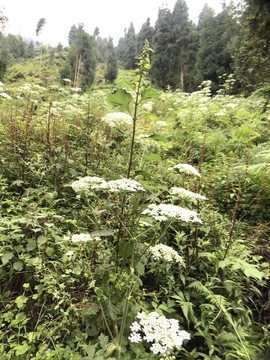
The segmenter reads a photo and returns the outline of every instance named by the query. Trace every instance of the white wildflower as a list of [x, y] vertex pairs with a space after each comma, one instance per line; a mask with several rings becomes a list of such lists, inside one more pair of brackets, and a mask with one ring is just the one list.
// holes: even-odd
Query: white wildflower
[[98, 183], [92, 185], [91, 188], [94, 189], [107, 190], [110, 192], [118, 192], [123, 191], [132, 192], [141, 191], [145, 191], [145, 189], [136, 181], [132, 179], [123, 178], [121, 179], [113, 180], [109, 181], [105, 181]]
[[20, 89], [29, 91], [30, 89], [31, 91], [31, 85], [27, 83], [23, 85], [20, 87]]
[[71, 83], [71, 80], [67, 78], [65, 78], [64, 77], [63, 82], [70, 83]]
[[91, 185], [98, 184], [104, 182], [104, 179], [94, 176], [87, 176], [73, 182], [72, 183], [71, 185], [74, 191], [77, 192], [82, 192], [91, 188]]
[[183, 198], [187, 198], [191, 200], [204, 200], [208, 199], [204, 196], [198, 193], [195, 193], [193, 192], [180, 187], [172, 187], [170, 190], [170, 194], [179, 196], [179, 197]]
[[160, 244], [153, 246], [149, 247], [149, 251], [150, 251], [152, 256], [154, 260], [164, 260], [167, 262], [172, 262], [183, 263], [183, 258], [172, 248], [171, 247], [164, 244]]
[[12, 97], [8, 94], [4, 92], [2, 92], [1, 91], [0, 96], [7, 99], [12, 99]]
[[177, 170], [181, 173], [184, 173], [189, 175], [193, 175], [199, 177], [201, 177], [200, 173], [192, 166], [193, 165], [180, 163], [176, 165], [173, 165], [175, 166], [169, 168], [169, 170]]
[[170, 219], [174, 219], [181, 220], [185, 222], [189, 222], [202, 223], [202, 221], [199, 217], [198, 213], [195, 211], [190, 210], [176, 205], [170, 204], [161, 204], [157, 205], [155, 204], [151, 204], [141, 213], [144, 215], [148, 215], [154, 218], [155, 220], [160, 221], [166, 221]]
[[151, 101], [149, 101], [147, 102], [142, 105], [142, 109], [148, 112], [152, 112], [154, 103]]
[[190, 334], [184, 330], [180, 330], [178, 320], [174, 319], [167, 319], [166, 317], [155, 312], [146, 313], [143, 311], [137, 314], [138, 321], [135, 321], [131, 326], [131, 333], [128, 339], [132, 342], [141, 342], [144, 340], [151, 344], [150, 350], [156, 355], [163, 354], [174, 349], [179, 349], [182, 345], [184, 340], [190, 340]]
[[65, 253], [65, 255], [71, 258], [74, 254], [74, 251], [69, 251]]
[[78, 234], [74, 234], [70, 236], [64, 236], [64, 240], [68, 240], [74, 243], [82, 242], [87, 243], [85, 242], [90, 242], [96, 240], [100, 240], [100, 238], [98, 237], [93, 237], [89, 234], [85, 233], [80, 233]]
[[224, 116], [227, 114], [225, 112], [221, 111], [216, 113], [213, 115], [220, 117]]
[[72, 87], [71, 90], [73, 93], [77, 93], [82, 92], [82, 89], [78, 87]]
[[236, 103], [229, 103], [225, 106], [230, 109], [234, 109], [238, 107], [238, 104]]
[[131, 126], [133, 122], [131, 115], [121, 112], [111, 112], [113, 113], [109, 113], [102, 117], [101, 121], [105, 123], [110, 127], [119, 127], [127, 125], [127, 126]]

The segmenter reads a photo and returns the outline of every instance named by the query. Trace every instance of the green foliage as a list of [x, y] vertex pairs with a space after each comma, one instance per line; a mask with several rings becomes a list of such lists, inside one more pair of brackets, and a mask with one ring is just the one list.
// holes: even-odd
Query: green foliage
[[104, 77], [106, 82], [108, 82], [112, 83], [116, 79], [118, 70], [117, 67], [117, 60], [114, 48], [112, 39], [109, 39], [109, 41], [107, 49], [107, 53], [106, 66], [105, 73]]
[[40, 18], [37, 24], [36, 29], [36, 36], [39, 36], [40, 33], [46, 23], [46, 19], [44, 18]]
[[[227, 82], [216, 96], [211, 96], [211, 82], [204, 82], [199, 91], [188, 94], [178, 91], [158, 91], [151, 86], [148, 77], [151, 49], [146, 41], [134, 72], [120, 71], [115, 88], [102, 86], [83, 93], [75, 93], [69, 83], [57, 84], [57, 63], [50, 64], [49, 56], [35, 59], [13, 67], [7, 75], [5, 88], [12, 99], [1, 97], [0, 147], [1, 153], [0, 182], [0, 324], [0, 359], [101, 359], [122, 360], [177, 359], [260, 359], [263, 350], [269, 346], [269, 312], [267, 308], [269, 272], [269, 174], [267, 167], [269, 160], [269, 107], [264, 95], [259, 92], [248, 98], [232, 96]], [[164, 356], [153, 354], [147, 341], [134, 343], [129, 340], [130, 328], [138, 312], [156, 311], [170, 319], [178, 319], [181, 328], [191, 333], [191, 340]], [[159, 222], [144, 212], [151, 203], [180, 206], [199, 214], [202, 224], [173, 218]], [[132, 192], [128, 190], [110, 191], [108, 184], [122, 178], [136, 179], [144, 189]], [[151, 246], [166, 245], [176, 252], [181, 261], [152, 257]], [[105, 123], [106, 114], [122, 111], [133, 119], [129, 123]], [[207, 200], [171, 195], [172, 186], [205, 195]], [[201, 177], [175, 171], [171, 168], [178, 163], [193, 165], [200, 172]], [[73, 183], [82, 178], [86, 182], [97, 179], [95, 186], [89, 185], [78, 191]], [[52, 75], [31, 77], [30, 71], [38, 65]], [[20, 71], [27, 79], [28, 85], [13, 75]], [[87, 241], [75, 241], [78, 234]]]
[[60, 72], [61, 80], [66, 79], [66, 77], [72, 81], [72, 86], [75, 88], [80, 88], [84, 91], [88, 89], [92, 85], [94, 81], [96, 65], [97, 62], [96, 45], [94, 38], [87, 33], [83, 28], [81, 23], [78, 27], [74, 26], [71, 29], [69, 35], [69, 41], [70, 45], [66, 59], [66, 63], [63, 68]]

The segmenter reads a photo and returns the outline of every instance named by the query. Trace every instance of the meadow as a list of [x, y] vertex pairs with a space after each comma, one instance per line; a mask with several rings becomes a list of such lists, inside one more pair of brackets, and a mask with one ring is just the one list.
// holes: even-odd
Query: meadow
[[[128, 360], [181, 359], [228, 360], [239, 359], [260, 360], [269, 345], [269, 271], [270, 249], [269, 245], [270, 157], [269, 127], [270, 113], [266, 89], [260, 89], [248, 97], [233, 94], [232, 78], [228, 78], [215, 96], [211, 95], [210, 82], [204, 82], [197, 91], [189, 94], [178, 91], [160, 91], [153, 88], [147, 79], [147, 72], [150, 66], [147, 54], [141, 54], [136, 71], [121, 71], [114, 85], [99, 83], [85, 93], [71, 86], [68, 79], [60, 85], [51, 59], [45, 57], [36, 58], [23, 65], [14, 64], [0, 88], [0, 239], [0, 356], [2, 360], [92, 359]], [[61, 57], [52, 60], [55, 67], [61, 61]]]

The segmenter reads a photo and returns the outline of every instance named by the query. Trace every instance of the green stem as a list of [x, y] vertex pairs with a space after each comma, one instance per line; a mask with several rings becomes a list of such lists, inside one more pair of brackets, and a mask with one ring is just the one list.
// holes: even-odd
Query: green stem
[[129, 179], [131, 171], [134, 153], [135, 138], [136, 130], [137, 113], [138, 109], [139, 101], [140, 90], [143, 76], [143, 72], [141, 71], [140, 75], [136, 92], [135, 104], [134, 109], [133, 120], [132, 137], [130, 151], [129, 162], [127, 174], [127, 178]]

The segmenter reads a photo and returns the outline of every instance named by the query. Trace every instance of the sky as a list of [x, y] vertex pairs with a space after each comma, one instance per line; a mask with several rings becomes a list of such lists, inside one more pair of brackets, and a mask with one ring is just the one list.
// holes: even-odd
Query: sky
[[[165, 4], [172, 10], [177, 0], [68, 0], [0, 0], [0, 8], [8, 19], [6, 27], [6, 33], [11, 33], [16, 35], [20, 35], [24, 38], [31, 38], [40, 42], [54, 46], [60, 43], [67, 46], [68, 40], [68, 34], [72, 25], [84, 24], [84, 28], [89, 34], [93, 34], [95, 28], [98, 27], [102, 38], [112, 37], [115, 47], [118, 43], [119, 38], [124, 35], [124, 29], [129, 27], [132, 21], [137, 34], [140, 30], [142, 25], [149, 16], [152, 26], [154, 26], [158, 15], [158, 8]], [[214, 9], [217, 14], [221, 10], [223, 1], [221, 0], [186, 0], [189, 10], [190, 19], [196, 22], [203, 6], [206, 3]], [[40, 18], [46, 18], [46, 23], [37, 39], [35, 32], [37, 23]]]

